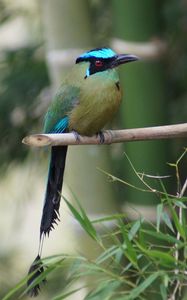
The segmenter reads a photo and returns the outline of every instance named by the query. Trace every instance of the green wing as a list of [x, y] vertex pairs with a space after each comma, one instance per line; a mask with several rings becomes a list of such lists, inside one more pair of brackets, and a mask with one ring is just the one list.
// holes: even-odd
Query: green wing
[[55, 96], [45, 116], [44, 127], [44, 132], [47, 133], [58, 133], [63, 132], [68, 129], [68, 116], [71, 111], [79, 104], [79, 100], [80, 90], [78, 87], [74, 87], [69, 85], [65, 85], [60, 88], [58, 92]]

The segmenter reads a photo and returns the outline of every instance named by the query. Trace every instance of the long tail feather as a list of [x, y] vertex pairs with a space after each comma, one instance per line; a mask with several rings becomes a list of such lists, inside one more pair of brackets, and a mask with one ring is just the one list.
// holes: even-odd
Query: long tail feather
[[[29, 270], [28, 274], [33, 274], [27, 282], [27, 286], [30, 287], [34, 282], [44, 271], [40, 258], [42, 253], [43, 241], [45, 235], [50, 233], [50, 231], [54, 228], [54, 224], [56, 224], [59, 219], [59, 211], [61, 194], [65, 164], [67, 150], [67, 146], [54, 146], [51, 150], [51, 158], [49, 167], [49, 171], [46, 191], [44, 204], [41, 222], [40, 229], [40, 237], [38, 254], [31, 266]], [[35, 286], [30, 288], [27, 294], [32, 297], [36, 297], [39, 293], [40, 289], [40, 285], [36, 284]], [[41, 282], [46, 282], [45, 277]]]
[[[44, 271], [44, 269], [40, 260], [40, 256], [38, 254], [31, 266], [29, 270], [28, 275], [33, 274], [30, 278], [27, 283], [27, 286], [30, 287], [34, 282]], [[38, 283], [28, 290], [28, 296], [33, 297], [37, 297], [39, 293], [40, 289], [40, 285]], [[42, 283], [46, 283], [46, 279], [45, 278], [41, 280]]]
[[44, 204], [41, 222], [40, 229], [40, 235], [41, 237], [43, 233], [49, 235], [50, 231], [54, 228], [54, 224], [57, 224], [57, 221], [59, 221], [59, 209], [60, 205], [61, 193], [63, 181], [64, 170], [65, 166], [65, 162], [67, 150], [67, 146], [53, 146], [51, 150], [51, 159], [49, 169], [48, 179], [46, 191]]

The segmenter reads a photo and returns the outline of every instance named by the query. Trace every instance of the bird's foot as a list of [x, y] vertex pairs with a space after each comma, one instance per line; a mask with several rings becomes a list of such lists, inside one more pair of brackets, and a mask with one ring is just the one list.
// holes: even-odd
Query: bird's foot
[[80, 142], [80, 136], [78, 132], [74, 130], [72, 130], [72, 134], [73, 133], [75, 138], [77, 142]]
[[101, 131], [99, 132], [98, 132], [97, 136], [99, 136], [100, 142], [100, 144], [104, 144], [105, 140], [105, 137], [103, 132]]

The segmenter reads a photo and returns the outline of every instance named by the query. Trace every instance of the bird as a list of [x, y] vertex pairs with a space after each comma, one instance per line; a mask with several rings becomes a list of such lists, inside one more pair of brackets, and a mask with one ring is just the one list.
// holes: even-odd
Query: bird
[[[44, 133], [52, 133], [59, 134], [73, 131], [76, 137], [82, 135], [91, 136], [98, 133], [102, 144], [104, 136], [101, 131], [108, 122], [112, 120], [120, 105], [122, 97], [122, 90], [120, 84], [119, 75], [117, 69], [120, 65], [135, 61], [139, 59], [136, 55], [130, 54], [118, 54], [108, 47], [102, 47], [89, 50], [80, 55], [76, 60], [74, 65], [67, 75], [53, 99], [46, 113], [44, 123]], [[67, 150], [67, 146], [52, 146], [45, 197], [40, 228], [40, 240], [39, 251], [37, 256], [30, 268], [29, 273], [32, 274], [28, 281], [28, 286], [33, 285], [34, 280], [44, 271], [40, 261], [43, 242], [43, 238], [48, 235], [60, 219], [59, 212], [65, 165]], [[41, 287], [37, 284], [29, 290], [30, 296], [37, 296]]]

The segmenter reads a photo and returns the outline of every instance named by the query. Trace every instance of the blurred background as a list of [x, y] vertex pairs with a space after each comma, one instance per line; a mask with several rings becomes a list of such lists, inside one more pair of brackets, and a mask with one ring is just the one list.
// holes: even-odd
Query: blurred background
[[[27, 274], [28, 267], [37, 253], [39, 230], [48, 165], [48, 149], [29, 148], [21, 143], [23, 137], [29, 134], [42, 132], [44, 116], [49, 103], [68, 70], [80, 54], [86, 50], [96, 47], [109, 46], [119, 53], [130, 53], [140, 55], [142, 61], [119, 68], [124, 92], [124, 98], [118, 115], [108, 128], [128, 128], [183, 123], [187, 117], [187, 0], [181, 0], [63, 0], [0, 0], [0, 169], [0, 299], [12, 287]], [[124, 150], [138, 172], [153, 175], [173, 175], [164, 181], [169, 191], [175, 193], [176, 187], [174, 176], [167, 163], [176, 161], [185, 146], [184, 138], [170, 141], [142, 142], [104, 146], [69, 147], [63, 192], [69, 200], [73, 192], [82, 204], [91, 218], [103, 216], [120, 211], [126, 211], [131, 219], [137, 218], [139, 212], [148, 219], [154, 221], [157, 198], [144, 193], [142, 197], [135, 190], [115, 182], [111, 182], [99, 169], [103, 170], [126, 181], [140, 186], [124, 154]], [[45, 243], [44, 256], [60, 253], [84, 253], [92, 258], [97, 251], [70, 214], [66, 206], [62, 202], [61, 209], [61, 222]], [[39, 299], [49, 299], [63, 287], [63, 274], [56, 274], [51, 280]], [[153, 178], [148, 182], [155, 188], [157, 183]], [[181, 170], [181, 180], [186, 175], [184, 166]], [[83, 291], [75, 299], [84, 299]]]

